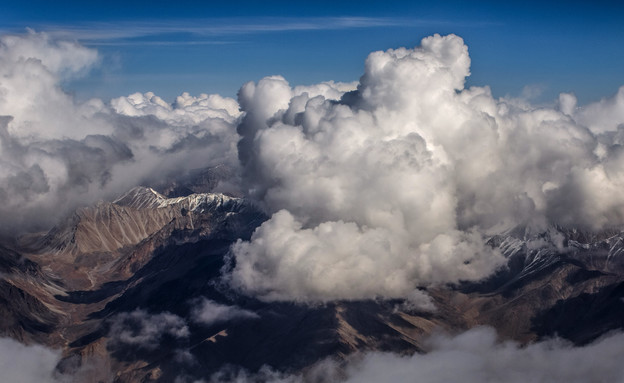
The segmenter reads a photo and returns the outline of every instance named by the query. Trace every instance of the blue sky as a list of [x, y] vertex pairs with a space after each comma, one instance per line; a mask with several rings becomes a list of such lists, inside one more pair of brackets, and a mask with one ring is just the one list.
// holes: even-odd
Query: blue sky
[[468, 85], [490, 85], [495, 96], [534, 94], [535, 100], [546, 102], [554, 99], [559, 92], [574, 92], [582, 104], [611, 95], [624, 83], [624, 6], [613, 2], [543, 1], [440, 1], [436, 2], [400, 1], [233, 1], [223, 2], [201, 1], [114, 1], [100, 2], [70, 1], [22, 1], [4, 0], [0, 8], [0, 30], [6, 33], [22, 33], [27, 27], [76, 40], [100, 51], [102, 63], [86, 77], [64, 85], [79, 98], [100, 97], [106, 99], [131, 93], [151, 91], [170, 101], [182, 92], [211, 93], [233, 96], [244, 82], [280, 73], [293, 85], [314, 83], [327, 80], [356, 81], [363, 71], [364, 60], [371, 51], [417, 45], [422, 38], [433, 33], [454, 33], [463, 37], [469, 47], [472, 60], [472, 73]]

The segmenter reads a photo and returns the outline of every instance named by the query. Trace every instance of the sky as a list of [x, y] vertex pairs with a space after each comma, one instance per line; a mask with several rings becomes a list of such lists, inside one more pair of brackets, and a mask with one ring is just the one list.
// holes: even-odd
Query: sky
[[490, 85], [495, 96], [527, 97], [537, 102], [551, 102], [561, 92], [573, 92], [582, 104], [614, 94], [624, 82], [624, 49], [620, 48], [624, 35], [624, 27], [620, 20], [624, 6], [616, 2], [544, 1], [451, 1], [431, 2], [409, 1], [267, 1], [233, 1], [223, 2], [201, 1], [115, 1], [99, 2], [69, 1], [21, 1], [5, 0], [0, 7], [0, 33], [23, 33], [27, 28], [73, 40], [99, 51], [99, 63], [85, 76], [68, 80], [63, 84], [65, 90], [81, 100], [97, 97], [105, 100], [137, 92], [153, 92], [169, 102], [184, 91], [192, 94], [215, 93], [234, 98], [242, 84], [276, 74], [282, 75], [293, 85], [307, 85], [329, 80], [349, 82], [358, 80], [363, 72], [363, 61], [371, 51], [417, 46], [422, 38], [436, 33], [443, 34], [454, 33], [465, 39], [473, 63], [467, 85]]

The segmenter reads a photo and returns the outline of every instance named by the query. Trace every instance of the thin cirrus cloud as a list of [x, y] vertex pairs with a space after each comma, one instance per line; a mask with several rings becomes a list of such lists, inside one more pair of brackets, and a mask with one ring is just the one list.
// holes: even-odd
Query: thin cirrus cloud
[[[44, 30], [51, 36], [64, 39], [75, 39], [92, 46], [105, 45], [160, 44], [211, 44], [236, 42], [236, 40], [222, 40], [260, 33], [303, 31], [338, 30], [354, 29], [427, 25], [445, 25], [451, 23], [446, 21], [383, 17], [327, 17], [307, 18], [285, 17], [259, 18], [258, 19], [230, 18], [167, 21], [99, 22], [84, 24], [77, 23], [66, 25], [42, 24], [30, 25], [35, 29]], [[174, 38], [181, 35], [185, 36], [185, 42]], [[153, 39], [159, 41], [144, 41], [148, 39]]]

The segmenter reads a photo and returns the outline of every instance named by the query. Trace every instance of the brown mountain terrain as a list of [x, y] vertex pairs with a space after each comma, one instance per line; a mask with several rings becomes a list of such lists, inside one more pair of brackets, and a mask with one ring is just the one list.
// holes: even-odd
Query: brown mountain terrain
[[[238, 239], [246, 239], [267, 218], [259, 209], [242, 199], [207, 193], [168, 198], [150, 188], [135, 188], [113, 202], [104, 202], [82, 209], [46, 234], [25, 236], [0, 247], [0, 311], [4, 319], [0, 327], [1, 335], [62, 349], [65, 357], [58, 368], [65, 372], [87, 364], [97, 365], [85, 379], [92, 381], [172, 381], [177, 376], [206, 377], [225, 366], [236, 365], [254, 371], [266, 364], [283, 371], [298, 371], [326, 357], [344, 357], [360, 350], [379, 350], [406, 353], [426, 351], [425, 339], [435, 331], [458, 332], [480, 325], [494, 326], [501, 338], [529, 342], [557, 334], [577, 344], [585, 344], [613, 329], [624, 328], [624, 233], [615, 230], [598, 234], [554, 227], [536, 233], [520, 227], [489, 239], [490, 246], [498, 247], [508, 259], [508, 266], [484, 282], [426, 288], [437, 309], [425, 312], [399, 300], [342, 301], [313, 306], [290, 303], [269, 303], [236, 294], [222, 279], [222, 269], [229, 264], [228, 247]], [[197, 313], [203, 302], [211, 302], [213, 310], [230, 313], [226, 319], [209, 321]]]

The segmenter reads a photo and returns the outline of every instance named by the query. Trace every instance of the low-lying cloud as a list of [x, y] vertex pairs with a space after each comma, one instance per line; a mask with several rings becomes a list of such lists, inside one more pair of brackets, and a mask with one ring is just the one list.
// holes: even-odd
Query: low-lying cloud
[[112, 381], [113, 377], [109, 375], [107, 368], [98, 360], [93, 357], [85, 357], [80, 364], [73, 366], [65, 365], [63, 369], [56, 368], [63, 356], [61, 350], [49, 348], [39, 344], [26, 345], [9, 338], [0, 338], [0, 381], [16, 383], [79, 383], [87, 381]]
[[[550, 382], [554, 383], [617, 382], [624, 379], [624, 367], [616, 356], [624, 353], [624, 333], [613, 333], [583, 347], [575, 347], [560, 339], [552, 339], [523, 346], [516, 342], [499, 340], [494, 329], [487, 327], [479, 327], [455, 336], [443, 335], [434, 335], [426, 342], [426, 354], [401, 355], [382, 352], [370, 352], [352, 355], [343, 363], [330, 358], [319, 362], [302, 373], [294, 374], [283, 373], [266, 366], [254, 374], [231, 365], [208, 378], [199, 380], [179, 378], [180, 382], [237, 382], [241, 383], [262, 381], [274, 383], [321, 382], [325, 383], [352, 382], [361, 383], [387, 381], [391, 382], [414, 381], [421, 383], [454, 382]], [[1, 381], [22, 382], [66, 383], [83, 381], [88, 366], [83, 366], [81, 370], [61, 373], [55, 368], [61, 357], [61, 352], [39, 345], [26, 346], [11, 339], [0, 339], [0, 377]]]
[[624, 351], [624, 335], [620, 334], [600, 340], [588, 346], [576, 348], [565, 342], [557, 339], [533, 344], [523, 347], [514, 342], [498, 342], [494, 329], [488, 328], [477, 328], [455, 337], [438, 336], [430, 340], [430, 351], [425, 355], [402, 356], [386, 353], [370, 353], [347, 367], [346, 372], [348, 377], [345, 382], [407, 381], [418, 375], [418, 381], [425, 383], [457, 381], [468, 382], [574, 382], [621, 381], [624, 377], [624, 367], [609, 356], [616, 355]]
[[6, 338], [0, 338], [0, 380], [4, 382], [42, 383], [47, 383], [60, 382], [54, 376], [55, 369], [57, 364], [61, 358], [61, 350], [52, 350], [40, 345], [24, 345], [12, 339]]
[[399, 382], [416, 381], [422, 383], [465, 382], [469, 383], [496, 382], [516, 383], [533, 382], [567, 383], [604, 382], [616, 382], [624, 380], [624, 367], [614, 356], [624, 352], [624, 334], [615, 334], [583, 347], [574, 347], [562, 340], [555, 339], [528, 345], [524, 347], [517, 343], [498, 341], [495, 330], [485, 327], [473, 329], [457, 336], [434, 336], [429, 341], [427, 354], [401, 355], [379, 352], [357, 354], [340, 364], [331, 359], [324, 360], [302, 374], [290, 375], [277, 372], [267, 367], [254, 374], [239, 370], [224, 370], [212, 376], [208, 381], [215, 383], [224, 381], [244, 383], [257, 381], [290, 383], [301, 382], [346, 382], [350, 383]]
[[208, 326], [219, 323], [227, 322], [231, 320], [244, 319], [260, 319], [259, 315], [251, 311], [243, 309], [237, 306], [232, 306], [220, 304], [207, 298], [202, 298], [194, 303], [196, 305], [191, 312], [191, 317], [194, 322]]
[[150, 350], [156, 349], [159, 345], [164, 336], [170, 336], [177, 339], [187, 338], [190, 333], [185, 320], [177, 315], [166, 312], [155, 314], [151, 314], [142, 309], [138, 309], [131, 312], [120, 313], [110, 320], [110, 325], [109, 336], [111, 344], [133, 346]]

